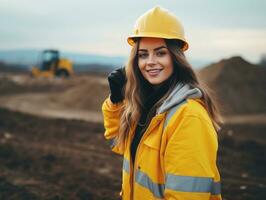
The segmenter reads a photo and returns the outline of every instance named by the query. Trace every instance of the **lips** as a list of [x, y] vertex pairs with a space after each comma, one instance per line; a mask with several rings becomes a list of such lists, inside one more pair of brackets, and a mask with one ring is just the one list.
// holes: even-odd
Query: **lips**
[[161, 69], [149, 69], [151, 70], [147, 70], [148, 74], [151, 76], [156, 76], [163, 70]]

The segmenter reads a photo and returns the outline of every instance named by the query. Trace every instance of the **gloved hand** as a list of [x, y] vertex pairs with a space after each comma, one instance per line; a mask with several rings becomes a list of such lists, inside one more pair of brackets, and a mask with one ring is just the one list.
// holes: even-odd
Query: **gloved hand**
[[126, 78], [125, 67], [122, 67], [113, 71], [108, 75], [108, 79], [110, 91], [111, 92], [110, 97], [112, 103], [118, 103], [122, 101], [123, 101], [124, 97], [124, 87], [126, 83]]

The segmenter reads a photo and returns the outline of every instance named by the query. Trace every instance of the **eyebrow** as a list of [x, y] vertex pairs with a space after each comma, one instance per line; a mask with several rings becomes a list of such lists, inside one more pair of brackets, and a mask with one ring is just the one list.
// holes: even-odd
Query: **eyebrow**
[[[154, 49], [154, 51], [156, 51], [163, 48], [168, 48], [165, 46], [161, 46]], [[146, 53], [147, 49], [140, 49], [137, 51], [145, 51]]]

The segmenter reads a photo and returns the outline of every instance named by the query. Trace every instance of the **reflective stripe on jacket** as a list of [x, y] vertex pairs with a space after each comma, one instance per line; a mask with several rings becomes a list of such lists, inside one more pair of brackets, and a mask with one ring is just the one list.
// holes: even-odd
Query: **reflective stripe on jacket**
[[120, 113], [123, 103], [117, 104], [113, 104], [108, 97], [104, 102], [102, 108], [104, 119], [105, 132], [104, 136], [108, 140], [113, 151], [124, 156], [123, 166], [122, 189], [122, 195], [124, 200], [142, 200], [163, 199], [168, 200], [173, 199], [188, 200], [221, 200], [221, 191], [220, 176], [216, 164], [217, 151], [218, 149], [217, 135], [210, 118], [200, 99], [187, 98], [184, 103], [183, 99], [178, 102], [183, 102], [169, 120], [165, 129], [164, 124], [167, 114], [167, 110], [156, 114], [151, 121], [140, 142], [137, 151], [134, 166], [130, 158], [130, 145], [133, 137], [135, 125], [133, 125], [130, 131], [124, 152], [115, 144], [114, 139], [118, 133], [120, 118], [119, 120]]

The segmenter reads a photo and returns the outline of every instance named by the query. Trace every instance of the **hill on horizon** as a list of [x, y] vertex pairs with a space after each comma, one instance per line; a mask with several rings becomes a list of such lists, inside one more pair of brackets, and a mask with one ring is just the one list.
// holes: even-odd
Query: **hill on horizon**
[[[126, 58], [121, 56], [110, 56], [93, 54], [85, 53], [75, 53], [64, 51], [60, 51], [61, 58], [62, 57], [64, 57], [70, 59], [73, 63], [78, 65], [85, 64], [98, 64], [115, 66], [119, 65], [119, 66], [123, 64], [124, 63]], [[41, 54], [42, 50], [40, 49], [20, 49], [18, 50], [0, 50], [0, 61], [10, 64], [15, 64], [24, 65], [25, 67], [34, 65], [40, 62], [41, 58]]]
[[[61, 56], [72, 60], [74, 64], [74, 65], [81, 66], [85, 64], [108, 65], [114, 67], [124, 65], [124, 63], [126, 63], [128, 57], [126, 56], [112, 56], [96, 54], [86, 53], [73, 52], [65, 51], [59, 49], [61, 53]], [[8, 64], [14, 64], [18, 65], [23, 68], [28, 68], [33, 65], [40, 62], [41, 54], [41, 53], [43, 49], [15, 49], [11, 50], [0, 50], [0, 61], [4, 62]], [[197, 59], [191, 58], [188, 56], [187, 58], [193, 67], [193, 68], [198, 69], [203, 67], [209, 64], [211, 60], [205, 59]]]
[[226, 59], [222, 59], [221, 61], [212, 64], [202, 69], [198, 73], [200, 79], [212, 90], [216, 93], [217, 99], [221, 105], [221, 112], [226, 115], [233, 114], [266, 114], [266, 108], [265, 104], [266, 100], [266, 68], [262, 66], [252, 64], [243, 59], [242, 57], [237, 56]]
[[[106, 56], [93, 54], [77, 53], [66, 52], [62, 51], [60, 54], [62, 58], [66, 58], [71, 60], [73, 64], [74, 71], [79, 73], [88, 72], [93, 72], [106, 73], [111, 72], [114, 68], [121, 67], [125, 61], [124, 62], [125, 58], [120, 56]], [[28, 72], [34, 66], [41, 66], [41, 50], [20, 49], [22, 50], [10, 50], [6, 51], [0, 50], [0, 71], [5, 72]]]

